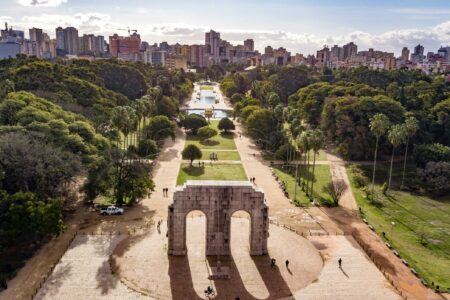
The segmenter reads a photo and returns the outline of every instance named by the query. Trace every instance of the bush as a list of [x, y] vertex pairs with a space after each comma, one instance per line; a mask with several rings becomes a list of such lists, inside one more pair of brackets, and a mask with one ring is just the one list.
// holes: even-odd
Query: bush
[[357, 166], [355, 165], [351, 165], [349, 168], [350, 171], [353, 175], [353, 179], [356, 187], [359, 188], [363, 188], [367, 186], [369, 182], [369, 180], [362, 170]]
[[387, 182], [384, 182], [381, 188], [382, 192], [383, 195], [386, 196], [387, 196], [388, 185]]
[[425, 144], [417, 145], [414, 150], [413, 155], [415, 161], [418, 166], [422, 168], [426, 166], [428, 162], [432, 162], [443, 161], [450, 162], [450, 147], [440, 144], [436, 143], [434, 144]]
[[441, 161], [442, 162], [427, 162], [425, 169], [418, 169], [418, 173], [419, 177], [425, 184], [428, 190], [433, 193], [439, 195], [443, 195], [450, 192], [450, 163]]
[[198, 114], [190, 114], [183, 120], [183, 124], [182, 124], [185, 129], [190, 129], [192, 134], [197, 134], [197, 130], [200, 128], [208, 125], [208, 123], [204, 117]]
[[288, 158], [288, 154], [290, 146], [288, 145], [290, 144], [285, 144], [278, 148], [274, 155], [274, 157], [278, 160], [282, 160], [286, 162], [287, 162]]
[[218, 129], [227, 132], [235, 129], [235, 123], [234, 125], [233, 121], [226, 117], [225, 117], [220, 120], [218, 125]]
[[204, 126], [204, 127], [199, 128], [197, 133], [201, 140], [207, 140], [213, 137], [218, 134], [217, 130], [214, 129], [208, 126]]
[[150, 156], [152, 157], [158, 152], [158, 148], [157, 144], [154, 140], [150, 139], [144, 139], [139, 142], [137, 153], [142, 157], [146, 157]]

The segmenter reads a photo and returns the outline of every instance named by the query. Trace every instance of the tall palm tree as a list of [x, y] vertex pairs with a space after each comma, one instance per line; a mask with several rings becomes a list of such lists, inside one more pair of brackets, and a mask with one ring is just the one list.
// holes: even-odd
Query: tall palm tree
[[112, 118], [111, 122], [114, 127], [119, 131], [119, 134], [117, 136], [117, 148], [119, 148], [120, 138], [120, 132], [122, 132], [125, 125], [125, 119], [124, 118], [125, 110], [123, 106], [118, 106], [114, 108], [112, 114]]
[[[303, 156], [303, 154], [306, 158], [305, 146], [300, 136], [298, 136], [295, 141], [295, 145], [297, 150], [299, 154], [299, 158], [300, 160]], [[299, 183], [298, 180], [298, 160], [296, 164], [295, 172], [294, 199], [296, 199], [297, 191], [297, 187]]]
[[135, 101], [134, 106], [136, 112], [137, 120], [137, 133], [136, 144], [140, 143], [141, 137], [140, 131], [141, 127], [141, 122], [145, 115], [146, 105], [146, 99], [144, 99], [145, 96]]
[[374, 156], [373, 172], [372, 177], [372, 198], [374, 195], [374, 188], [375, 174], [377, 158], [377, 154], [379, 141], [380, 137], [384, 135], [389, 126], [389, 120], [387, 116], [381, 113], [379, 113], [375, 115], [370, 119], [370, 131], [375, 135], [376, 139], [376, 144]]
[[387, 191], [389, 191], [390, 190], [392, 174], [393, 164], [394, 155], [396, 147], [398, 147], [404, 140], [406, 136], [405, 129], [404, 125], [398, 124], [394, 124], [390, 129], [388, 133], [388, 138], [389, 142], [393, 145], [392, 152], [390, 166], [389, 177]]
[[321, 148], [323, 148], [324, 140], [325, 140], [323, 132], [319, 129], [317, 129], [312, 132], [311, 137], [311, 148], [313, 151], [313, 168], [311, 184], [311, 197], [313, 197], [313, 190], [315, 178], [315, 170], [316, 156]]
[[418, 121], [415, 117], [411, 116], [406, 119], [404, 125], [406, 136], [406, 144], [405, 151], [403, 168], [401, 185], [401, 189], [405, 188], [404, 187], [404, 182], [406, 166], [409, 142], [410, 138], [415, 135], [417, 131], [419, 126], [419, 122]]
[[[303, 167], [304, 171], [302, 184], [302, 188], [308, 196], [308, 187], [309, 187], [308, 183], [309, 175], [308, 176], [309, 168], [309, 158], [310, 154], [311, 146], [310, 140], [311, 132], [310, 130], [305, 130], [300, 134], [299, 141], [303, 148], [305, 154], [304, 159]], [[306, 191], [305, 188], [305, 183], [306, 185]]]

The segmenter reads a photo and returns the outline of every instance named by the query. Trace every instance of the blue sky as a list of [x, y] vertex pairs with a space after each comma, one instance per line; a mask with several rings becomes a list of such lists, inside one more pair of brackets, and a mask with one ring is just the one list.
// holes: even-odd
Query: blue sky
[[275, 47], [284, 46], [292, 52], [311, 53], [324, 45], [342, 44], [354, 40], [361, 50], [371, 47], [399, 54], [403, 45], [411, 48], [418, 43], [424, 44], [427, 51], [436, 51], [440, 45], [450, 45], [450, 0], [407, 1], [331, 0], [312, 1], [300, 0], [253, 0], [189, 1], [171, 0], [167, 1], [139, 0], [1, 0], [0, 22], [8, 22], [19, 29], [26, 29], [33, 26], [41, 27], [53, 37], [55, 26], [77, 26], [81, 33], [93, 33], [107, 35], [114, 33], [127, 34], [119, 29], [130, 27], [138, 30], [142, 37], [150, 43], [163, 41], [187, 43], [202, 43], [205, 30], [213, 29], [220, 31], [223, 38], [237, 44], [246, 38], [254, 38], [256, 47], [261, 50], [269, 44]]

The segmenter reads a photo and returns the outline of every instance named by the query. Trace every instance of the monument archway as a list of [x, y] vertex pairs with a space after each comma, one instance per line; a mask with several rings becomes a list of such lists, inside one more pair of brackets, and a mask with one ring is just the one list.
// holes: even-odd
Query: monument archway
[[263, 191], [246, 181], [188, 181], [182, 186], [178, 186], [175, 191], [173, 201], [168, 208], [168, 253], [172, 255], [186, 255], [187, 251], [186, 242], [186, 216], [190, 211], [198, 210], [206, 214], [206, 255], [231, 255], [230, 246], [231, 218], [234, 212], [242, 210], [250, 214], [250, 255], [262, 255], [267, 254], [267, 244], [269, 223], [268, 214], [268, 208], [265, 202]]

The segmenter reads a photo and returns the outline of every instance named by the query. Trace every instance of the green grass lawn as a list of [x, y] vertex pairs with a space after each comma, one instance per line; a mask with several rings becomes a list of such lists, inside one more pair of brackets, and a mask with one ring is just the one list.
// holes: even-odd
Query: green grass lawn
[[216, 164], [210, 165], [209, 163], [205, 163], [204, 167], [198, 167], [198, 164], [194, 163], [194, 166], [189, 166], [189, 164], [182, 164], [178, 176], [177, 181], [177, 185], [181, 185], [188, 180], [248, 180], [247, 176], [243, 167], [241, 164]]
[[[324, 150], [319, 150], [318, 154], [316, 154], [316, 161], [326, 161], [327, 159], [326, 152], [325, 154]], [[312, 162], [313, 158], [313, 154], [314, 154], [312, 150], [310, 152], [310, 159]]]
[[215, 87], [211, 86], [202, 85], [201, 87], [200, 85], [200, 90], [213, 90], [214, 88]]
[[[219, 133], [219, 134], [207, 141], [202, 141], [196, 136], [192, 135], [188, 135], [186, 139], [186, 146], [190, 144], [194, 144], [201, 149], [207, 149], [230, 150], [235, 150], [236, 146], [234, 140], [234, 133], [231, 132], [227, 133]], [[217, 127], [220, 120], [211, 120], [209, 125], [219, 131]]]
[[[293, 167], [291, 172], [286, 168], [284, 169], [280, 166], [276, 166], [272, 168], [280, 180], [281, 181], [285, 182], [287, 190], [289, 194], [289, 198], [294, 202], [301, 205], [310, 205], [310, 200], [302, 190], [301, 185], [297, 185], [297, 194], [296, 199], [294, 199], [295, 179], [295, 167]], [[316, 165], [315, 170], [314, 198], [319, 200], [323, 204], [327, 204], [332, 202], [331, 197], [322, 190], [325, 185], [331, 182], [331, 174], [328, 165]], [[303, 171], [299, 165], [298, 173], [300, 178], [304, 178]], [[312, 176], [312, 167], [311, 165], [309, 175]]]
[[[353, 174], [350, 170], [349, 176], [358, 206], [362, 209], [364, 216], [375, 229], [380, 236], [385, 232], [386, 238], [429, 284], [433, 282], [443, 288], [450, 288], [450, 196], [439, 198], [434, 198], [429, 195], [398, 190], [401, 177], [401, 164], [394, 164], [392, 193], [389, 198], [378, 192], [375, 203], [368, 200], [363, 190], [356, 188]], [[377, 166], [376, 190], [380, 191], [380, 185], [387, 180], [389, 164], [381, 164]], [[409, 166], [406, 175], [406, 186], [418, 184], [414, 166]], [[370, 179], [371, 166], [360, 167]], [[396, 223], [393, 227], [391, 222]]]
[[202, 160], [210, 160], [210, 155], [213, 151], [214, 152], [217, 154], [218, 158], [218, 160], [236, 160], [236, 161], [240, 160], [240, 156], [238, 151], [216, 151], [216, 152], [213, 150], [203, 150], [202, 153]]

